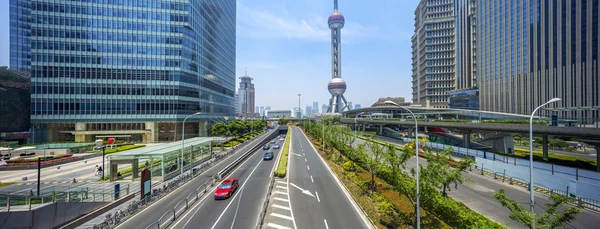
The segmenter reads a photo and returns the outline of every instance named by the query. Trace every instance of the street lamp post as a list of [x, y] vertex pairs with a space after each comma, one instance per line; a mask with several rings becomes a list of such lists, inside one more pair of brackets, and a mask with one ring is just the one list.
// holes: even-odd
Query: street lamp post
[[534, 199], [534, 194], [533, 173], [533, 126], [532, 124], [534, 115], [538, 110], [539, 109], [551, 103], [560, 101], [562, 99], [558, 98], [553, 98], [547, 102], [537, 107], [532, 113], [530, 117], [530, 126], [529, 130], [530, 134], [530, 178], [529, 186], [530, 192], [530, 210], [534, 217], [532, 224], [534, 229], [536, 228], [535, 216], [534, 207], [535, 204]]
[[180, 175], [183, 175], [184, 167], [184, 148], [185, 130], [185, 121], [189, 118], [195, 115], [199, 115], [203, 113], [199, 112], [196, 112], [196, 113], [190, 115], [185, 118], [184, 119], [182, 125], [182, 138], [181, 155], [181, 163]]
[[300, 102], [301, 94], [298, 94], [299, 99], [298, 108], [298, 119], [301, 119], [302, 115], [301, 107], [300, 104], [301, 104]]
[[416, 166], [416, 213], [417, 229], [420, 229], [420, 200], [419, 179], [419, 160], [418, 149], [419, 145], [418, 136], [418, 123], [415, 114], [407, 108], [389, 100], [384, 102], [384, 104], [391, 104], [407, 111], [413, 116], [415, 123], [415, 144]]

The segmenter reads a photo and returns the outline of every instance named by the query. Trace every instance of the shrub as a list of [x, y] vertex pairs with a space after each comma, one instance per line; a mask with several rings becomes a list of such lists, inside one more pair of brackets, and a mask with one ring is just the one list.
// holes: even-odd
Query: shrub
[[[491, 123], [508, 124], [529, 124], [529, 120], [482, 120], [482, 123]], [[533, 124], [543, 125], [547, 125], [548, 123], [544, 120], [533, 120]]]
[[464, 123], [468, 122], [468, 120], [452, 119], [435, 119], [434, 122], [457, 122]]
[[345, 171], [351, 171], [351, 172], [356, 170], [355, 165], [352, 161], [347, 161], [347, 162], [343, 164], [343, 167]]

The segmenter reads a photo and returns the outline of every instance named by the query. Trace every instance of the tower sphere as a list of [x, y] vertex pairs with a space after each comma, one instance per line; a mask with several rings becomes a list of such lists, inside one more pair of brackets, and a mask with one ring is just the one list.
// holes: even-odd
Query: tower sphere
[[328, 21], [329, 28], [340, 28], [340, 29], [344, 27], [345, 20], [344, 16], [340, 13], [336, 11], [329, 16]]
[[328, 91], [333, 95], [343, 95], [346, 90], [346, 84], [344, 80], [340, 78], [334, 78], [329, 82], [328, 87]]

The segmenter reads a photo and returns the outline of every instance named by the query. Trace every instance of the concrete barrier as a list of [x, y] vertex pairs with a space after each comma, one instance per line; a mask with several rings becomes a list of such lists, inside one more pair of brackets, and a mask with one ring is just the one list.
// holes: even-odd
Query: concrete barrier
[[39, 229], [54, 228], [95, 210], [107, 204], [103, 202], [61, 202], [57, 203], [52, 203], [41, 206], [29, 211], [4, 212], [0, 212], [0, 224], [2, 229], [19, 229], [23, 228], [34, 229]]

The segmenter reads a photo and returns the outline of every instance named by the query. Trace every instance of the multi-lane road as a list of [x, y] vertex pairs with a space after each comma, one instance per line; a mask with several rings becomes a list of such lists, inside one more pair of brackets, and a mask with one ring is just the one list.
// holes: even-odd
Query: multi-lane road
[[369, 228], [372, 224], [352, 199], [352, 198], [335, 176], [301, 130], [296, 127], [292, 127], [292, 138], [291, 145], [289, 171], [289, 195], [290, 204], [294, 217], [297, 228]]
[[[334, 175], [312, 146], [300, 129], [293, 127], [291, 135], [291, 144], [289, 158], [288, 177], [285, 182], [279, 181], [278, 186], [286, 186], [286, 194], [289, 205], [294, 214], [295, 222], [291, 228], [370, 228], [370, 222], [353, 201], [350, 196], [336, 179]], [[220, 228], [254, 228], [260, 220], [259, 216], [276, 166], [276, 160], [284, 147], [280, 149], [272, 149], [268, 150], [258, 149], [227, 176], [238, 178], [240, 182], [240, 188], [227, 200], [214, 200], [215, 185], [210, 190], [170, 224], [167, 228], [207, 228], [211, 229]], [[242, 153], [237, 153], [215, 166], [185, 185], [118, 226], [118, 228], [144, 228], [160, 218], [166, 212], [172, 208], [200, 185], [209, 180], [216, 173], [239, 157]], [[273, 151], [275, 160], [265, 161], [262, 157], [266, 151]], [[284, 229], [289, 227], [266, 226], [269, 228], [280, 228]], [[283, 141], [273, 138], [282, 146]]]

